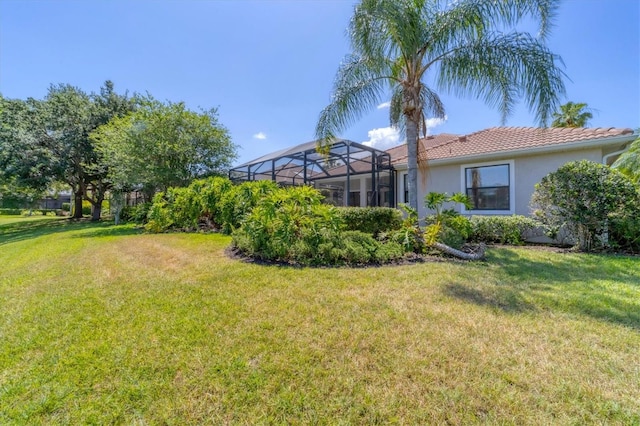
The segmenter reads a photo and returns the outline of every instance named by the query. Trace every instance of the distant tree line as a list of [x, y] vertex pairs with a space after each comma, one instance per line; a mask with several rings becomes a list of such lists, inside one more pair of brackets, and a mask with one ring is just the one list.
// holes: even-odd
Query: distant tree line
[[82, 217], [82, 203], [85, 199], [92, 204], [92, 220], [100, 219], [103, 201], [108, 193], [122, 193], [135, 187], [141, 189], [149, 200], [156, 191], [172, 186], [184, 186], [195, 178], [223, 174], [236, 157], [236, 146], [232, 143], [228, 130], [219, 122], [216, 108], [195, 112], [187, 109], [184, 103], [162, 102], [149, 95], [141, 96], [115, 93], [113, 82], [107, 80], [97, 93], [88, 93], [69, 84], [52, 85], [44, 99], [8, 99], [0, 95], [0, 197], [32, 199], [57, 184], [64, 183], [73, 191], [73, 218]]

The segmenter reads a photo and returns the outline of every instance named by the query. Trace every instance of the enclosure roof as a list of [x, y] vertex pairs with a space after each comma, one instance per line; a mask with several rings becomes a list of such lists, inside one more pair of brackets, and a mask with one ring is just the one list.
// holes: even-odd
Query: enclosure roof
[[306, 184], [314, 180], [368, 173], [374, 173], [384, 170], [391, 170], [390, 155], [386, 152], [348, 140], [338, 139], [331, 144], [326, 155], [316, 152], [317, 142], [311, 141], [271, 153], [232, 168], [229, 173], [229, 177], [233, 180], [253, 180], [268, 179], [284, 183], [297, 184], [301, 181]]
[[[281, 150], [270, 153], [263, 156], [237, 166], [232, 169], [239, 169], [251, 165], [262, 163], [266, 161], [277, 160], [283, 158], [295, 156], [307, 152], [307, 157], [308, 161], [315, 161], [326, 158], [323, 155], [316, 152], [317, 141], [310, 141], [292, 147], [288, 147]], [[378, 150], [365, 145], [348, 140], [340, 139], [332, 143], [330, 152], [328, 158], [335, 154], [334, 149], [338, 149], [340, 154], [344, 153], [347, 145], [355, 149], [351, 153], [353, 154], [359, 152], [366, 151], [379, 154], [385, 154], [385, 151]]]

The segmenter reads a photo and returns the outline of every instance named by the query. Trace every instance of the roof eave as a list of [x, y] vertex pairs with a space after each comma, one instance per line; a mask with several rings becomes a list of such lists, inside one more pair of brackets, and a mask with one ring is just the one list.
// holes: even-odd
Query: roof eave
[[[633, 133], [606, 138], [600, 138], [574, 142], [552, 145], [548, 145], [537, 147], [498, 151], [493, 151], [485, 153], [428, 160], [429, 165], [441, 165], [454, 164], [466, 162], [474, 162], [499, 158], [521, 156], [575, 150], [585, 148], [591, 148], [601, 146], [607, 146], [630, 142], [636, 139], [639, 134]], [[401, 168], [408, 163], [396, 163], [395, 166]]]

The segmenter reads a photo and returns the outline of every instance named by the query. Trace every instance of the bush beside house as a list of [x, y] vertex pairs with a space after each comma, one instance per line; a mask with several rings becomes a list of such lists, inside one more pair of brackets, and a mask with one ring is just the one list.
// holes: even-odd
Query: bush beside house
[[609, 245], [631, 249], [638, 245], [638, 218], [640, 202], [640, 190], [629, 178], [618, 171], [597, 163], [583, 160], [568, 163], [546, 176], [537, 184], [532, 200], [534, 215], [552, 231], [557, 232], [564, 227], [575, 237], [579, 250], [586, 251], [603, 248]]

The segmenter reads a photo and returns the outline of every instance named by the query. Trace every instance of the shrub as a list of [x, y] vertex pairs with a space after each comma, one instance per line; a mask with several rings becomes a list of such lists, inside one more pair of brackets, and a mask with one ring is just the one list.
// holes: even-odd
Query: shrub
[[90, 202], [85, 200], [83, 200], [82, 203], [82, 214], [83, 216], [87, 216], [91, 215], [92, 210], [92, 206]]
[[399, 204], [400, 209], [404, 212], [405, 216], [399, 229], [386, 233], [382, 233], [378, 236], [382, 241], [387, 240], [401, 246], [404, 252], [424, 253], [425, 247], [425, 242], [422, 231], [419, 225], [418, 216], [418, 211], [403, 203]]
[[[277, 261], [297, 261], [304, 264], [313, 264], [332, 263], [327, 257], [333, 247], [323, 246], [321, 250], [316, 249], [323, 244], [331, 244], [335, 235], [342, 226], [342, 222], [335, 209], [329, 206], [321, 204], [321, 194], [314, 189], [307, 186], [278, 189], [266, 195], [259, 200], [240, 228], [233, 233], [235, 245], [243, 252], [254, 257]], [[249, 192], [251, 188], [247, 186], [243, 192]]]
[[257, 181], [245, 182], [239, 185], [230, 187], [221, 197], [221, 204], [220, 209], [222, 232], [230, 235], [234, 230], [238, 228], [242, 222], [262, 198], [278, 190], [278, 185], [271, 181], [266, 181]]
[[149, 219], [155, 222], [146, 228], [153, 232], [161, 232], [170, 228], [191, 231], [203, 226], [210, 229], [217, 229], [227, 233], [237, 228], [247, 215], [257, 204], [262, 197], [278, 188], [274, 182], [268, 181], [260, 181], [248, 182], [234, 186], [228, 178], [216, 177], [193, 181], [187, 188], [169, 188], [161, 198], [154, 198]]
[[376, 236], [383, 232], [387, 233], [401, 228], [403, 219], [399, 210], [393, 208], [379, 207], [368, 207], [364, 208], [358, 207], [339, 207], [338, 212], [344, 221], [347, 230], [360, 231]]
[[1, 208], [0, 211], [0, 215], [20, 215], [22, 214], [22, 210], [18, 208]]
[[343, 219], [337, 208], [322, 203], [322, 194], [311, 187], [293, 187], [277, 189], [261, 198], [241, 226], [233, 232], [233, 244], [242, 252], [255, 258], [308, 265], [333, 265], [348, 264], [353, 265], [384, 262], [399, 258], [404, 254], [399, 244], [379, 242], [370, 234], [359, 231], [344, 231]]
[[628, 215], [620, 217], [613, 217], [610, 222], [609, 235], [609, 242], [614, 249], [636, 253], [640, 253], [640, 216], [636, 214], [637, 215]]
[[436, 241], [440, 242], [448, 246], [458, 249], [467, 241], [472, 231], [472, 227], [468, 219], [452, 209], [443, 209], [444, 203], [456, 203], [463, 204], [469, 207], [471, 202], [468, 197], [461, 193], [455, 193], [450, 196], [445, 193], [430, 192], [425, 197], [425, 206], [429, 209], [434, 210], [435, 214], [425, 217], [425, 223], [427, 224], [426, 235], [427, 235], [426, 242], [430, 244]]
[[66, 212], [70, 212], [70, 210], [71, 204], [66, 202], [64, 203], [62, 203], [61, 208], [62, 211]]
[[146, 203], [142, 203], [135, 206], [126, 206], [122, 208], [121, 215], [121, 219], [126, 222], [133, 222], [139, 224], [146, 223], [148, 214], [151, 207], [152, 203], [148, 202]]
[[148, 212], [148, 221], [145, 226], [145, 230], [156, 233], [166, 231], [173, 224], [173, 220], [171, 212], [167, 206], [168, 202], [163, 192], [158, 192], [154, 197]]
[[536, 220], [525, 216], [516, 215], [510, 216], [472, 216], [470, 222], [472, 229], [470, 236], [470, 240], [475, 242], [494, 243], [516, 245], [524, 244], [526, 236], [532, 235], [538, 230], [543, 229], [543, 224]]
[[578, 248], [584, 251], [589, 251], [603, 244], [603, 237], [607, 231], [609, 222], [616, 217], [626, 217], [637, 213], [639, 202], [638, 191], [630, 179], [619, 172], [604, 165], [583, 160], [568, 163], [546, 176], [536, 186], [531, 203], [535, 214], [544, 224], [556, 229], [565, 226], [576, 239]]
[[168, 225], [182, 230], [189, 231], [196, 230], [203, 212], [203, 208], [201, 203], [200, 194], [190, 186], [188, 187], [174, 187], [167, 190], [165, 196], [165, 203], [162, 208], [168, 210], [162, 214], [170, 217], [170, 221], [165, 221]]
[[200, 209], [199, 216], [200, 221], [208, 222], [212, 226], [219, 229], [223, 227], [224, 222], [222, 212], [223, 203], [222, 201], [225, 195], [231, 191], [234, 187], [233, 183], [229, 179], [220, 177], [216, 177], [205, 180], [196, 181], [189, 186], [192, 190], [199, 194]]
[[59, 209], [25, 209], [21, 210], [13, 210], [19, 212], [17, 213], [26, 216], [40, 215], [45, 216], [57, 216], [62, 215], [62, 211]]

